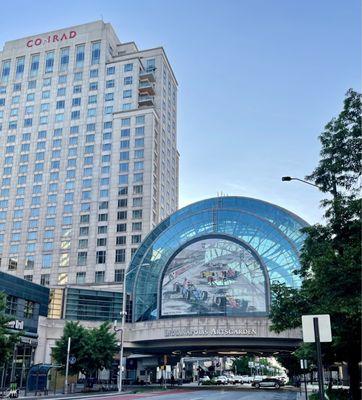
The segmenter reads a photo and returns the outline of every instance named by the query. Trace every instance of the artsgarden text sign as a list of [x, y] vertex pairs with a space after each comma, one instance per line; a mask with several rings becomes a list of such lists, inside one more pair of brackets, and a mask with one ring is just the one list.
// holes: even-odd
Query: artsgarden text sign
[[207, 328], [209, 329], [203, 328], [187, 328], [183, 328], [165, 329], [165, 337], [178, 337], [191, 336], [189, 337], [198, 336], [253, 336], [257, 335], [256, 329], [252, 328]]

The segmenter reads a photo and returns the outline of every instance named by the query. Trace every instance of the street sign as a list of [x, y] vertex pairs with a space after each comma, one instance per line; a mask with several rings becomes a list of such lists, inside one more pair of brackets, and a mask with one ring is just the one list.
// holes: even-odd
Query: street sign
[[322, 315], [303, 315], [302, 318], [303, 342], [313, 343], [315, 342], [315, 338], [313, 321], [314, 317], [318, 319], [320, 342], [331, 342], [332, 340], [330, 320], [330, 317], [327, 313]]
[[74, 364], [76, 363], [76, 357], [72, 356], [69, 358], [69, 364], [73, 365]]
[[300, 361], [300, 365], [302, 370], [306, 370], [308, 368], [307, 361], [306, 359], [301, 359]]
[[254, 362], [250, 361], [248, 363], [249, 368], [255, 367], [254, 366]]

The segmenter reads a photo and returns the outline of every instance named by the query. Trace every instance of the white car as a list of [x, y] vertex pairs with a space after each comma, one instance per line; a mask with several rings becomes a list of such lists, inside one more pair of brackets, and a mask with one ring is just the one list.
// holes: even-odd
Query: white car
[[243, 377], [238, 375], [236, 375], [232, 377], [233, 384], [242, 384], [243, 382]]
[[216, 384], [219, 385], [227, 385], [229, 381], [229, 379], [225, 376], [221, 376], [223, 375], [216, 377], [215, 380]]
[[252, 376], [244, 375], [242, 376], [241, 377], [242, 383], [250, 383], [255, 379]]
[[201, 383], [205, 382], [209, 382], [210, 380], [209, 376], [205, 375], [205, 376], [199, 379], [200, 384]]

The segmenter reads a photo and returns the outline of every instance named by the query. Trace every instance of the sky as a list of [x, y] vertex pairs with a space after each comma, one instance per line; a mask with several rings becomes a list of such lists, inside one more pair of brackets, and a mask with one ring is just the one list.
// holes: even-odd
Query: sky
[[29, 1], [18, 0], [2, 2], [0, 20], [0, 49], [6, 41], [101, 19], [112, 24], [121, 42], [135, 41], [140, 49], [164, 46], [179, 84], [178, 107], [178, 147], [180, 154], [180, 206], [220, 194], [253, 197], [277, 204], [294, 212], [310, 223], [321, 222], [323, 213], [319, 206], [322, 195], [316, 188], [297, 182], [281, 182], [281, 176], [289, 175], [301, 178], [312, 172], [318, 162], [320, 148], [318, 137], [326, 123], [341, 111], [345, 94], [349, 87], [361, 91], [361, 13], [359, 0], [151, 0], [95, 0]]

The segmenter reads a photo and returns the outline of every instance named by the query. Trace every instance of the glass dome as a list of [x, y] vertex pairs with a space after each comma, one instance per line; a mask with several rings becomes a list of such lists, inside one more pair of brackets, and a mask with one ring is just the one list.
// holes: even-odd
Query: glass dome
[[204, 200], [180, 209], [160, 223], [145, 239], [133, 257], [126, 276], [126, 291], [131, 295], [132, 305], [132, 321], [136, 321], [183, 316], [217, 315], [240, 316], [259, 316], [268, 314], [270, 302], [270, 284], [275, 281], [283, 282], [292, 287], [300, 286], [299, 277], [292, 272], [299, 269], [299, 252], [306, 236], [300, 231], [307, 223], [292, 213], [278, 206], [256, 199], [241, 197], [221, 197]]

